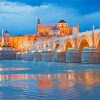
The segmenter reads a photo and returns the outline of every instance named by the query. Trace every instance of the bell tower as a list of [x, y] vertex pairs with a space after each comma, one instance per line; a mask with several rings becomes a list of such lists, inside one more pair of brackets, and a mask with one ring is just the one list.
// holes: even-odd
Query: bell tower
[[38, 17], [37, 21], [37, 25], [40, 24], [40, 18]]
[[40, 18], [38, 16], [37, 23], [37, 32], [38, 34], [38, 30], [40, 23]]
[[6, 30], [3, 35], [4, 39], [4, 43], [6, 46], [9, 42], [9, 32]]

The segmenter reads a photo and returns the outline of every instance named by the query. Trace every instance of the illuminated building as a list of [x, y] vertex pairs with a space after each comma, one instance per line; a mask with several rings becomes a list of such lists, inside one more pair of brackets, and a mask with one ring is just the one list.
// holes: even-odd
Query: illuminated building
[[[68, 24], [65, 20], [61, 20], [56, 24], [41, 24], [40, 20], [38, 17], [37, 26], [37, 32], [39, 36], [50, 36], [48, 35], [53, 36], [62, 36], [71, 35], [72, 33], [73, 26], [72, 28], [72, 26], [68, 26]], [[77, 24], [76, 28], [77, 26], [77, 33], [79, 31], [79, 27]]]
[[33, 44], [34, 43], [32, 42], [37, 40], [36, 35], [32, 34], [29, 34], [25, 35], [11, 36], [9, 38], [9, 43], [11, 46], [12, 47], [16, 50], [19, 51], [27, 51], [31, 49]]
[[6, 30], [3, 34], [3, 29], [2, 32], [2, 36], [0, 36], [0, 43], [1, 47], [3, 45], [9, 45], [9, 32]]
[[[9, 32], [7, 31], [6, 30], [3, 34], [4, 39], [3, 40], [5, 45], [9, 45], [15, 49], [15, 50], [20, 51], [27, 51], [31, 49], [34, 42], [35, 41], [47, 40], [55, 36], [64, 36], [72, 34], [72, 28], [74, 27], [69, 27], [67, 22], [63, 20], [61, 20], [56, 24], [41, 24], [40, 20], [38, 17], [37, 26], [37, 33], [35, 34], [17, 35], [19, 36], [9, 36]], [[2, 44], [2, 35], [0, 38], [0, 44]], [[76, 26], [78, 30], [77, 31], [79, 30], [77, 26]]]

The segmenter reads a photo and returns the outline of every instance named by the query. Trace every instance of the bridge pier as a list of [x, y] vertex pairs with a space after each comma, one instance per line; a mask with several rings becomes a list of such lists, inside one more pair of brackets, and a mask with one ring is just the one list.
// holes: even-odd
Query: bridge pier
[[50, 62], [54, 59], [53, 58], [54, 51], [44, 51], [42, 54], [42, 61], [46, 62]]
[[98, 62], [100, 65], [100, 51], [98, 51]]
[[74, 49], [67, 50], [66, 53], [66, 63], [81, 63], [81, 54], [78, 49], [74, 48]]
[[22, 56], [23, 60], [29, 61], [33, 61], [33, 55], [34, 57], [33, 53], [29, 52], [30, 53], [24, 53]]
[[42, 53], [44, 52], [34, 52], [33, 56], [34, 54], [34, 56], [33, 60], [36, 61], [42, 61]]
[[82, 51], [82, 63], [85, 64], [86, 63], [91, 64], [96, 63], [100, 63], [100, 58], [99, 57], [100, 55], [97, 54], [99, 54], [96, 48], [84, 48]]
[[22, 53], [17, 53], [16, 56], [16, 60], [22, 60]]
[[63, 52], [57, 52], [57, 50], [54, 54], [53, 59], [53, 61], [58, 62], [66, 62], [66, 52], [65, 51]]
[[16, 52], [14, 51], [5, 51], [1, 50], [0, 53], [0, 60], [15, 60], [16, 58]]

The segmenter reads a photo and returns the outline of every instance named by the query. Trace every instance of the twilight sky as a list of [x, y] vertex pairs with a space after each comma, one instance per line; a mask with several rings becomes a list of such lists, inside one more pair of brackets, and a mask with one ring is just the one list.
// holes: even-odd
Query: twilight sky
[[[77, 24], [81, 25], [80, 26], [80, 31], [92, 30], [92, 25], [95, 25], [95, 28], [100, 28], [100, 0], [0, 0], [0, 31], [3, 27], [5, 29], [3, 30], [8, 30], [10, 33], [10, 35], [24, 34], [29, 33], [29, 34], [34, 33], [36, 32], [36, 28], [37, 18], [38, 16], [41, 20], [41, 23], [46, 24], [54, 24], [58, 22], [59, 20], [63, 19], [67, 21], [69, 26], [74, 26]], [[1, 35], [1, 30], [0, 33]]]

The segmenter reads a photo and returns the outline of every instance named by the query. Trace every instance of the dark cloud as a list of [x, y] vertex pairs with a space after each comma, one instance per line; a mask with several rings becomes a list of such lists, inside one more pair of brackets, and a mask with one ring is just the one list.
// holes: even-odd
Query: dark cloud
[[87, 14], [96, 12], [100, 11], [100, 0], [8, 0], [6, 1], [18, 2], [33, 6], [39, 6], [45, 4], [50, 4], [48, 3], [54, 4], [58, 6], [62, 7], [66, 9], [68, 8], [72, 8], [78, 11], [79, 14]]

